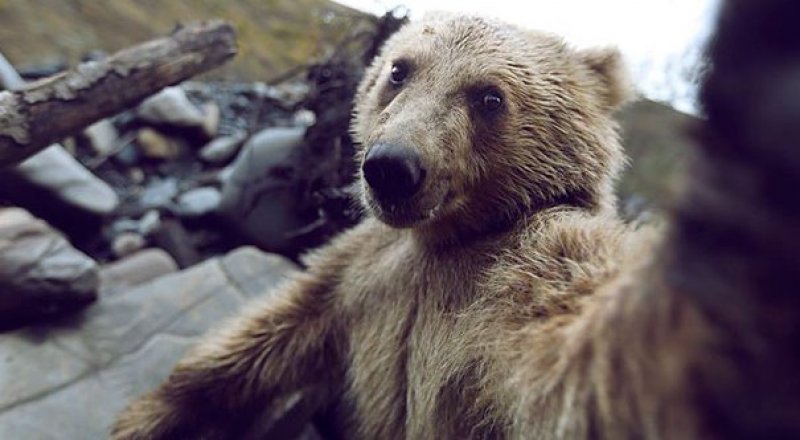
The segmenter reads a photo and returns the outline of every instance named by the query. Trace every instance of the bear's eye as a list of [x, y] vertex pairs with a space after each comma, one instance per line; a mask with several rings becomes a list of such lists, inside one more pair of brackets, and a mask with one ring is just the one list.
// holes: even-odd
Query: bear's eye
[[393, 63], [391, 68], [390, 75], [390, 83], [397, 87], [402, 86], [406, 81], [408, 77], [409, 71], [409, 67], [407, 63], [400, 61]]
[[503, 98], [501, 94], [496, 90], [487, 90], [483, 95], [481, 101], [481, 105], [484, 112], [490, 113], [494, 113], [502, 107], [503, 103]]

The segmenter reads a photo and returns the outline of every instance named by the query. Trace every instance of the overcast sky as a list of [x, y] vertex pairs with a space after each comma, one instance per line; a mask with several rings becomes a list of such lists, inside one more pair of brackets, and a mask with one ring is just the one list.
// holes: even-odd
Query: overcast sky
[[498, 18], [528, 27], [560, 33], [576, 46], [617, 45], [625, 54], [638, 87], [646, 97], [669, 103], [682, 111], [695, 112], [695, 90], [682, 74], [699, 61], [699, 42], [705, 41], [711, 29], [719, 0], [483, 0], [407, 0], [403, 1], [369, 0], [336, 0], [349, 6], [379, 14], [399, 4], [407, 6], [412, 11], [412, 19], [423, 15], [426, 10], [443, 10], [473, 12]]

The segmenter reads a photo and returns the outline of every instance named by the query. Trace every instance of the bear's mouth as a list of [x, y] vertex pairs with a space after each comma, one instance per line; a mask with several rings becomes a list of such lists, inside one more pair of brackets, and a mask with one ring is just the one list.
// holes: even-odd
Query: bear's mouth
[[366, 190], [364, 199], [366, 208], [379, 220], [388, 225], [397, 228], [408, 228], [432, 221], [444, 212], [455, 198], [453, 193], [445, 188], [441, 188], [433, 194], [429, 194], [407, 200], [397, 201], [382, 201]]
[[405, 228], [412, 227], [426, 219], [429, 213], [424, 210], [417, 209], [413, 203], [405, 202], [382, 202], [372, 196], [367, 196], [367, 208], [377, 219], [390, 226], [397, 228]]

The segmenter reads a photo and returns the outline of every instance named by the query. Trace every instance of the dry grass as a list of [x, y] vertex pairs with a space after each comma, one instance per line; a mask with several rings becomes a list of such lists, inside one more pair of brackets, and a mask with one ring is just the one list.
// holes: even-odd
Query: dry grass
[[231, 65], [217, 72], [214, 76], [230, 79], [265, 80], [330, 50], [345, 34], [351, 26], [351, 16], [364, 17], [360, 13], [326, 0], [105, 0], [0, 0], [0, 50], [16, 65], [35, 63], [50, 59], [65, 58], [72, 65], [93, 48], [111, 52], [150, 38], [167, 34], [179, 23], [211, 18], [223, 18], [233, 23], [239, 32], [240, 54]]

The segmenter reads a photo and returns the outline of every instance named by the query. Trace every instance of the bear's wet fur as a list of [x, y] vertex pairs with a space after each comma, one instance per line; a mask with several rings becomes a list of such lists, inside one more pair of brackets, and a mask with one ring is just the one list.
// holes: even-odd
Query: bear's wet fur
[[[697, 226], [744, 225], [743, 238], [762, 245], [788, 229], [785, 222], [766, 232], [748, 223], [742, 200], [737, 200], [714, 171], [714, 161], [702, 156], [672, 229], [637, 228], [623, 223], [614, 212], [613, 183], [625, 161], [612, 112], [631, 96], [619, 54], [612, 49], [575, 50], [556, 37], [477, 17], [441, 14], [408, 25], [389, 40], [364, 77], [356, 99], [353, 133], [361, 146], [358, 160], [364, 164], [380, 145], [382, 157], [374, 178], [362, 178], [362, 199], [369, 218], [307, 257], [308, 268], [251, 306], [226, 327], [210, 335], [184, 359], [161, 387], [133, 403], [118, 419], [112, 437], [119, 439], [189, 438], [196, 436], [235, 438], [253, 416], [291, 393], [311, 387], [326, 404], [341, 438], [707, 438], [730, 431], [732, 408], [747, 413], [740, 405], [721, 405], [720, 401], [743, 403], [739, 361], [763, 347], [739, 332], [750, 328], [724, 313], [756, 301], [757, 288], [713, 273], [715, 269], [760, 268], [747, 255], [697, 235]], [[773, 416], [782, 433], [797, 432], [797, 412], [790, 406], [785, 410], [758, 408], [761, 417]], [[761, 146], [754, 142], [739, 147], [749, 154], [727, 156], [725, 165], [741, 171], [753, 168], [747, 158]], [[388, 196], [376, 185], [391, 185], [399, 175], [407, 185]], [[800, 160], [789, 176], [780, 181], [800, 182]], [[736, 302], [718, 309], [708, 297]], [[764, 214], [779, 216], [775, 206], [764, 206]], [[754, 404], [770, 401], [756, 390]], [[782, 357], [759, 357], [772, 366]], [[786, 355], [782, 360], [796, 366], [797, 358]]]

